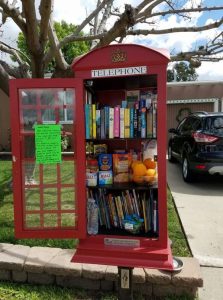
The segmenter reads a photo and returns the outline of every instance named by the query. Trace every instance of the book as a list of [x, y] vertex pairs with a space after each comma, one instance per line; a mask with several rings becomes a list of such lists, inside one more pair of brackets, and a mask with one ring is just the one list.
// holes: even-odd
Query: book
[[110, 121], [109, 108], [110, 108], [109, 106], [105, 106], [104, 108], [105, 112], [105, 119], [104, 123], [105, 131], [105, 138], [109, 138], [109, 131]]
[[101, 122], [100, 131], [101, 139], [105, 139], [106, 135], [105, 134], [105, 110], [103, 107], [101, 110], [100, 116], [101, 114]]
[[96, 139], [96, 105], [94, 104], [92, 104], [92, 138], [95, 139]]
[[124, 108], [120, 108], [120, 138], [124, 138], [124, 132], [125, 128], [124, 119], [124, 110], [125, 110]]
[[153, 114], [153, 118], [152, 125], [153, 123], [152, 132], [153, 138], [156, 138], [157, 136], [157, 104], [155, 100], [153, 103], [153, 111], [152, 109]]
[[130, 108], [130, 138], [133, 138], [134, 136], [134, 107]]
[[151, 138], [153, 135], [153, 116], [152, 107], [151, 107], [147, 109], [146, 114], [146, 123], [147, 131], [146, 136], [147, 138]]
[[114, 137], [120, 137], [120, 108], [119, 106], [115, 106], [114, 111]]
[[133, 116], [133, 137], [135, 138], [137, 137], [138, 127], [138, 111], [135, 107], [134, 109]]
[[96, 138], [100, 138], [101, 136], [101, 119], [100, 114], [101, 112], [98, 108], [96, 111]]
[[128, 90], [127, 92], [126, 90], [126, 95], [127, 107], [130, 108], [134, 108], [136, 102], [138, 102], [140, 100], [139, 95], [140, 95], [140, 91], [138, 90]]
[[113, 107], [109, 107], [109, 138], [114, 138], [114, 109]]
[[142, 108], [141, 111], [141, 138], [146, 138], [146, 108]]
[[90, 139], [90, 106], [89, 104], [85, 104], [85, 135], [86, 139]]
[[129, 108], [125, 108], [124, 111], [124, 137], [126, 138], [130, 138], [130, 110]]

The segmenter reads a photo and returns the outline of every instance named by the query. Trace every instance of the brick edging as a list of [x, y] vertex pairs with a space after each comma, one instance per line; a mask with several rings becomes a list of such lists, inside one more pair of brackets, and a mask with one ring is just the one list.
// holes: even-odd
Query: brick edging
[[[23, 283], [27, 282], [33, 284], [54, 284], [65, 287], [82, 288], [88, 290], [100, 290], [108, 291], [117, 290], [118, 274], [118, 268], [114, 266], [71, 263], [70, 261], [75, 251], [71, 249], [66, 249], [43, 247], [30, 247], [28, 246], [0, 243], [0, 280], [10, 281]], [[193, 296], [197, 294], [198, 288], [203, 286], [203, 281], [199, 264], [196, 258], [180, 257], [184, 265], [183, 269], [179, 272], [171, 272], [152, 269], [134, 268], [133, 273], [133, 289], [140, 292], [144, 295], [165, 296], [170, 295], [180, 295], [187, 294]]]

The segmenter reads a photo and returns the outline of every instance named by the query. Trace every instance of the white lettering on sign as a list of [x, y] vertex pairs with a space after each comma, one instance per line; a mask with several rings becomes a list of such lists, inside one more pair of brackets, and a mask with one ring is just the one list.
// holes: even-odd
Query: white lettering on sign
[[121, 246], [136, 247], [140, 247], [140, 242], [139, 240], [131, 239], [126, 239], [110, 238], [104, 238], [104, 244], [108, 246]]
[[98, 78], [96, 77], [101, 77], [120, 76], [128, 76], [133, 75], [146, 74], [147, 72], [147, 66], [137, 66], [135, 67], [122, 68], [106, 69], [92, 70], [91, 73], [91, 77]]

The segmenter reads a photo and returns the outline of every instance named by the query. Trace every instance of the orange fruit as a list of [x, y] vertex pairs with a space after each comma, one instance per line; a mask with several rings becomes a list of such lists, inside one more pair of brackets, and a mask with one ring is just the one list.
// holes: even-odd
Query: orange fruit
[[155, 181], [155, 176], [144, 176], [144, 180], [147, 182], [151, 182]]
[[143, 183], [144, 181], [144, 176], [133, 175], [132, 180], [134, 181], [132, 182], [139, 183]]
[[131, 165], [132, 170], [134, 170], [135, 165], [139, 163], [141, 163], [141, 161], [137, 160], [133, 160], [132, 164]]
[[155, 169], [156, 167], [156, 162], [151, 159], [152, 158], [148, 158], [144, 160], [143, 163], [147, 168], [148, 169]]
[[156, 174], [156, 170], [154, 169], [147, 169], [146, 172], [146, 174], [144, 175], [149, 176], [154, 176]]
[[146, 172], [146, 170], [147, 170], [145, 165], [142, 163], [138, 163], [136, 164], [135, 165], [133, 170], [133, 174], [137, 176], [144, 176]]

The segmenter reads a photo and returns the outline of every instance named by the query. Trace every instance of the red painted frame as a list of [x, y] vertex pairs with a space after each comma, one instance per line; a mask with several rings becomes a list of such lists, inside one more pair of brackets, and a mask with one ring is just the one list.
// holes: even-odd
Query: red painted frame
[[[169, 53], [165, 50], [160, 50], [149, 48], [143, 46], [130, 44], [121, 44], [116, 45], [112, 45], [97, 49], [74, 61], [73, 68], [76, 77], [85, 80], [93, 79], [91, 76], [91, 70], [95, 70], [106, 69], [131, 67], [138, 66], [147, 66], [147, 75], [157, 75], [157, 92], [158, 96], [157, 103], [158, 118], [157, 123], [158, 165], [158, 196], [159, 232], [159, 239], [138, 238], [140, 241], [140, 247], [131, 248], [123, 247], [109, 247], [104, 245], [104, 240], [107, 236], [105, 235], [91, 236], [86, 239], [81, 239], [75, 255], [72, 260], [75, 262], [83, 262], [133, 267], [144, 267], [166, 269], [173, 269], [173, 264], [171, 251], [168, 240], [167, 225], [167, 195], [166, 172], [166, 81], [167, 65], [169, 61]], [[112, 56], [118, 51], [127, 56], [120, 62], [116, 62], [112, 61]], [[124, 239], [127, 237], [119, 236], [113, 236], [109, 235], [110, 238], [117, 238]], [[136, 237], [128, 236], [128, 239], [134, 239]]]
[[[85, 186], [82, 184], [85, 180], [85, 173], [81, 170], [85, 170], [85, 147], [84, 140], [79, 138], [85, 134], [83, 126], [79, 126], [79, 124], [84, 124], [84, 114], [82, 105], [77, 105], [83, 98], [83, 81], [80, 79], [17, 79], [15, 80], [10, 80], [10, 95], [11, 115], [12, 141], [13, 169], [13, 181], [14, 203], [15, 234], [16, 238], [72, 238], [77, 237], [86, 238], [86, 232], [85, 201], [84, 193], [85, 195]], [[82, 201], [77, 201], [77, 213], [78, 219], [77, 224], [77, 228], [67, 229], [44, 229], [40, 230], [36, 229], [26, 229], [23, 227], [24, 219], [23, 194], [22, 171], [22, 150], [23, 148], [21, 144], [20, 124], [19, 89], [37, 89], [51, 88], [70, 88], [75, 89], [74, 114], [76, 119], [74, 121], [74, 139], [75, 143], [74, 148], [76, 152], [76, 176], [78, 180], [76, 183], [76, 199], [82, 199]], [[60, 189], [59, 184], [56, 189]], [[40, 172], [40, 181], [42, 176]], [[40, 183], [40, 190], [42, 188]]]

